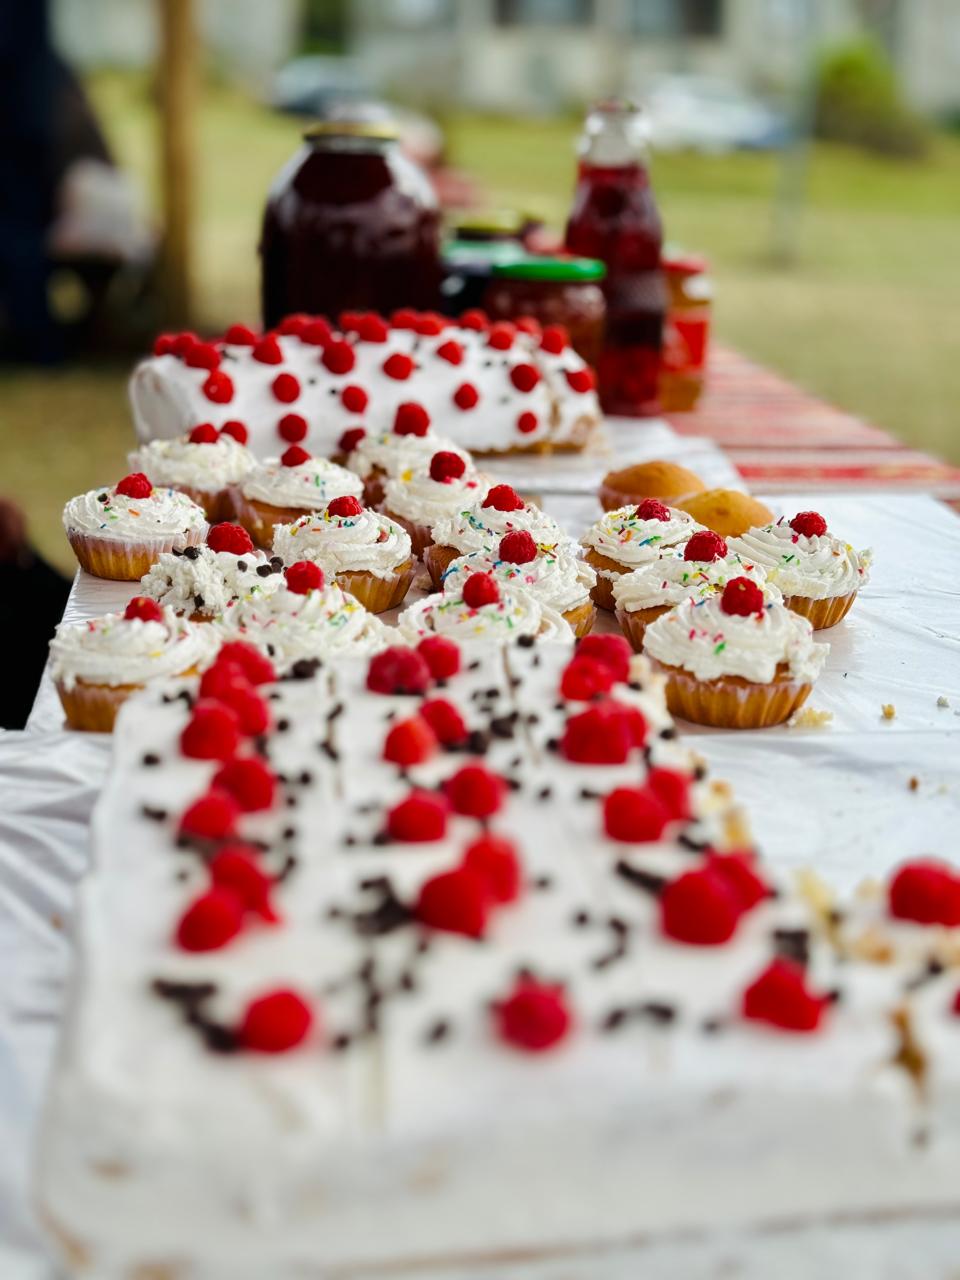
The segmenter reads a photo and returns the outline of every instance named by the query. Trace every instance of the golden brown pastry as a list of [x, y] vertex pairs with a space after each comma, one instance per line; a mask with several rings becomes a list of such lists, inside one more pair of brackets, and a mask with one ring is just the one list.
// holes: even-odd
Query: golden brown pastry
[[663, 460], [653, 460], [610, 472], [603, 479], [599, 492], [599, 497], [604, 510], [614, 510], [627, 505], [638, 503], [645, 497], [653, 497], [664, 501], [671, 505], [679, 505], [677, 500], [705, 490], [703, 481], [694, 473], [676, 463]]
[[774, 515], [763, 503], [743, 492], [725, 489], [715, 489], [699, 492], [674, 504], [687, 512], [699, 523], [724, 537], [740, 536], [750, 528], [767, 525], [774, 520]]

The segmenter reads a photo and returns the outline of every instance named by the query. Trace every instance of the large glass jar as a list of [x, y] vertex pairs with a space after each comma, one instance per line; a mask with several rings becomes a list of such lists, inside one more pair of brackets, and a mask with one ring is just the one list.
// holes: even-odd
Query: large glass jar
[[660, 402], [664, 412], [691, 411], [696, 405], [704, 389], [712, 305], [712, 288], [706, 260], [696, 255], [666, 252], [664, 256], [663, 265], [668, 291], [668, 306], [661, 357], [659, 383]]
[[401, 151], [395, 128], [387, 121], [333, 120], [314, 125], [305, 136], [305, 143], [276, 178], [266, 204], [261, 235], [262, 305], [264, 325], [272, 328], [286, 315], [296, 311], [335, 317], [343, 310], [372, 310], [387, 314], [398, 307], [433, 308], [437, 305], [440, 277], [440, 216], [437, 198], [427, 175]]
[[594, 259], [567, 257], [544, 257], [532, 255], [495, 265], [481, 306], [493, 320], [514, 320], [522, 316], [532, 316], [543, 325], [560, 325], [566, 328], [573, 348], [590, 364], [596, 368], [602, 351], [606, 310], [602, 285], [605, 273], [604, 264]]

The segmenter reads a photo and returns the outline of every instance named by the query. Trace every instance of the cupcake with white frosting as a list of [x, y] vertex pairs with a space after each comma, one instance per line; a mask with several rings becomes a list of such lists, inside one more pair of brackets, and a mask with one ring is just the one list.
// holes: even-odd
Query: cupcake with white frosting
[[63, 510], [63, 523], [68, 538], [82, 569], [96, 577], [137, 582], [163, 553], [201, 543], [208, 529], [205, 510], [184, 493], [172, 488], [155, 488], [144, 473], [132, 473], [122, 478], [115, 486], [91, 490], [70, 500]]
[[731, 549], [765, 568], [769, 581], [779, 587], [789, 608], [809, 619], [815, 630], [835, 626], [849, 611], [860, 587], [868, 580], [872, 554], [869, 550], [858, 552], [850, 545], [830, 534], [824, 517], [816, 512], [800, 512], [788, 522], [783, 518], [765, 526], [752, 528], [741, 536], [730, 539]]
[[201, 423], [187, 435], [169, 439], [157, 439], [146, 443], [128, 456], [131, 469], [144, 473], [153, 485], [175, 487], [202, 506], [211, 522], [229, 519], [232, 512], [230, 487], [242, 481], [255, 465], [255, 459], [238, 437], [242, 425], [227, 423], [221, 431], [209, 423]]
[[564, 547], [576, 554], [578, 547], [576, 542], [565, 533], [557, 522], [534, 505], [525, 502], [509, 484], [496, 484], [480, 499], [440, 518], [433, 527], [433, 545], [424, 550], [424, 561], [436, 589], [440, 590], [445, 572], [454, 558], [474, 552], [495, 552], [505, 534], [515, 531], [529, 532], [541, 550]]
[[271, 659], [278, 673], [286, 673], [299, 664], [310, 664], [331, 656], [372, 654], [388, 647], [395, 632], [332, 581], [328, 582], [322, 568], [310, 560], [290, 565], [277, 579], [277, 589], [267, 595], [236, 599], [215, 624], [225, 642], [238, 639], [249, 641]]
[[528, 636], [547, 641], [573, 641], [573, 631], [558, 611], [538, 602], [535, 597], [522, 588], [499, 584], [490, 574], [475, 572], [466, 578], [460, 591], [443, 592], [425, 597], [408, 606], [398, 620], [398, 627], [405, 638], [414, 645], [427, 636], [440, 635], [458, 641], [476, 640], [499, 644], [511, 643], [521, 637]]
[[195, 674], [209, 664], [220, 644], [211, 628], [197, 626], [147, 597], [137, 596], [129, 602], [124, 613], [112, 613], [78, 624], [60, 624], [50, 645], [51, 672], [65, 712], [68, 728], [111, 733], [119, 708], [129, 696], [152, 681]]
[[428, 466], [434, 454], [441, 451], [455, 454], [468, 464], [470, 454], [433, 432], [429, 414], [421, 404], [411, 401], [397, 406], [391, 430], [369, 431], [362, 427], [351, 428], [341, 436], [335, 459], [363, 478], [366, 503], [371, 506], [378, 506], [384, 501], [386, 483], [408, 472], [419, 472]]
[[410, 535], [414, 553], [419, 558], [432, 541], [432, 527], [442, 518], [453, 514], [466, 505], [474, 503], [486, 494], [488, 482], [459, 451], [441, 450], [433, 454], [426, 467], [420, 465], [403, 469], [400, 473], [386, 480], [381, 511], [407, 530]]
[[315, 562], [348, 593], [352, 595], [372, 613], [380, 613], [398, 606], [406, 594], [416, 572], [410, 538], [405, 530], [387, 516], [364, 507], [356, 497], [348, 495], [333, 500], [323, 509], [275, 529], [273, 550], [287, 565], [303, 559]]
[[592, 596], [599, 607], [611, 611], [615, 609], [613, 585], [617, 577], [656, 560], [664, 548], [684, 542], [702, 527], [689, 514], [655, 499], [647, 498], [637, 505], [626, 506], [608, 512], [585, 533], [581, 540], [585, 548], [585, 558], [597, 571], [598, 577]]
[[444, 574], [443, 589], [445, 594], [460, 595], [467, 578], [478, 572], [490, 575], [498, 585], [511, 589], [520, 588], [530, 594], [542, 605], [561, 615], [579, 638], [589, 633], [596, 618], [596, 611], [589, 594], [596, 582], [596, 572], [566, 546], [539, 548], [530, 532], [517, 530], [503, 536], [495, 552], [479, 551], [455, 559]]
[[814, 641], [811, 622], [786, 607], [775, 588], [764, 586], [745, 576], [730, 579], [722, 590], [701, 600], [688, 598], [647, 626], [642, 649], [667, 679], [666, 698], [672, 714], [698, 723], [725, 728], [760, 728], [784, 722], [806, 701], [830, 647]]
[[314, 457], [299, 445], [294, 443], [278, 458], [267, 459], [254, 468], [232, 491], [232, 501], [236, 517], [258, 545], [265, 548], [271, 548], [275, 527], [295, 522], [305, 514], [323, 510], [332, 499], [343, 496], [361, 497], [364, 485], [354, 473], [326, 459]]
[[218, 618], [237, 601], [259, 600], [275, 591], [282, 580], [282, 561], [255, 549], [248, 533], [239, 524], [221, 523], [210, 528], [205, 545], [194, 546], [164, 554], [141, 580], [141, 587], [144, 594], [196, 622]]
[[722, 590], [732, 577], [747, 577], [762, 584], [766, 576], [762, 567], [731, 550], [721, 536], [708, 529], [693, 534], [685, 543], [663, 548], [657, 559], [612, 580], [617, 619], [624, 634], [637, 652], [641, 650], [645, 628], [657, 618], [686, 599], [704, 600]]

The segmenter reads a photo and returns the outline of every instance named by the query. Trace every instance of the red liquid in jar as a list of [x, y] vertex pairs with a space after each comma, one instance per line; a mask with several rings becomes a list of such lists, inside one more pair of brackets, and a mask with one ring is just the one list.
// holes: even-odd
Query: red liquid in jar
[[279, 175], [272, 188], [265, 209], [260, 247], [262, 272], [262, 306], [264, 325], [270, 328], [294, 311], [335, 317], [343, 310], [390, 312], [399, 307], [433, 309], [438, 303], [440, 275], [440, 215], [436, 196], [427, 175], [401, 151], [396, 141], [388, 137], [324, 133], [310, 138]]
[[600, 397], [604, 412], [626, 415], [649, 414], [658, 412], [658, 371], [668, 297], [661, 265], [662, 225], [650, 183], [645, 144], [636, 109], [613, 104], [595, 109], [589, 116], [583, 141], [574, 201], [566, 232], [566, 247], [573, 253], [602, 260], [608, 268], [604, 286], [607, 308], [606, 338], [597, 371]]

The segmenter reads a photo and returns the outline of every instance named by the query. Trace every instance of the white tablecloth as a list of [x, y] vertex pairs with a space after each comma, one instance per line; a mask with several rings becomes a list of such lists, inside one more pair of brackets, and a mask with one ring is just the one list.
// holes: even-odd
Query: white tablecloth
[[[835, 530], [858, 547], [874, 547], [875, 570], [848, 620], [826, 636], [833, 648], [810, 705], [834, 713], [830, 726], [819, 729], [783, 728], [752, 733], [706, 731], [687, 726], [718, 776], [728, 777], [749, 809], [760, 847], [773, 863], [786, 868], [812, 864], [842, 889], [918, 853], [957, 857], [960, 800], [960, 519], [924, 496], [836, 495], [818, 501], [780, 496], [768, 503], [782, 513], [817, 506]], [[0, 1277], [4, 1280], [51, 1280], [30, 1216], [27, 1186], [30, 1148], [70, 963], [69, 933], [73, 886], [86, 861], [86, 826], [109, 760], [109, 742], [95, 735], [65, 734], [55, 692], [48, 681], [41, 690], [28, 732], [0, 735], [0, 970], [6, 977], [0, 989]], [[930, 1220], [863, 1225], [844, 1224], [793, 1234], [709, 1243], [669, 1242], [628, 1254], [610, 1253], [602, 1265], [511, 1268], [510, 1280], [626, 1280], [641, 1271], [646, 1279], [736, 1276], [749, 1280], [823, 1277], [946, 1280], [960, 1260], [960, 1223]], [[532, 466], [510, 479], [543, 495], [544, 505], [576, 531], [599, 510], [582, 483], [535, 473]], [[134, 585], [105, 583], [79, 574], [66, 614], [77, 620], [123, 604]], [[729, 466], [717, 451], [693, 442], [713, 483], [725, 483]], [[668, 442], [662, 435], [646, 456], [664, 456]], [[885, 702], [897, 708], [894, 720], [881, 716]]]

